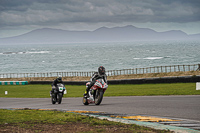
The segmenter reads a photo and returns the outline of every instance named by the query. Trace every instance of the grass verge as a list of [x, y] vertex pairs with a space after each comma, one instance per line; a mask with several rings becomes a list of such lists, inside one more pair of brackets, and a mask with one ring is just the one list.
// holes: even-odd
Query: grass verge
[[[142, 96], [163, 95], [200, 95], [200, 91], [196, 90], [196, 83], [176, 83], [170, 84], [166, 83], [168, 84], [146, 84], [134, 85], [130, 84], [126, 85], [109, 85], [109, 86], [104, 95], [105, 96]], [[0, 97], [5, 97], [26, 98], [50, 98], [49, 93], [51, 89], [51, 85], [0, 85]], [[76, 85], [66, 85], [67, 90], [67, 94], [63, 96], [66, 97], [82, 97], [85, 90], [85, 86], [84, 85], [80, 86]], [[5, 95], [5, 91], [9, 92], [7, 93], [9, 94]]]
[[0, 109], [0, 132], [28, 132], [32, 133], [33, 132], [77, 132], [77, 133], [81, 132], [81, 133], [85, 132], [89, 133], [108, 132], [117, 132], [126, 133], [139, 132], [144, 133], [142, 132], [161, 133], [169, 132], [171, 131], [163, 130], [157, 130], [150, 128], [139, 126], [132, 124], [125, 124], [117, 122], [113, 122], [106, 120], [102, 120], [95, 118], [81, 115], [72, 113], [68, 113], [59, 111], [50, 111], [28, 110], [10, 110]]
[[[174, 83], [170, 84], [168, 83], [166, 84], [139, 84], [116, 85], [109, 85], [109, 86], [104, 95], [105, 96], [142, 96], [161, 95], [200, 95], [200, 91], [196, 89], [196, 83]], [[51, 85], [0, 85], [0, 97], [4, 97], [25, 98], [50, 98], [49, 93], [51, 89]], [[66, 85], [67, 90], [67, 94], [63, 96], [66, 97], [82, 97], [85, 90], [86, 89], [84, 85], [80, 86], [76, 85]], [[7, 93], [9, 94], [5, 95], [5, 91], [9, 92]]]

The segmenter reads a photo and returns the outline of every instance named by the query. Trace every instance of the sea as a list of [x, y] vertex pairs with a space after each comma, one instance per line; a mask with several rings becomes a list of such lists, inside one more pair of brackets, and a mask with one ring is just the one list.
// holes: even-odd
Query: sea
[[57, 72], [84, 72], [97, 71], [99, 66], [104, 66], [108, 70], [118, 70], [136, 68], [142, 68], [158, 66], [185, 65], [200, 64], [200, 41], [191, 41], [150, 41], [128, 42], [119, 42], [97, 43], [85, 43], [47, 44], [27, 44], [5, 45], [0, 45], [0, 73], [34, 73]]

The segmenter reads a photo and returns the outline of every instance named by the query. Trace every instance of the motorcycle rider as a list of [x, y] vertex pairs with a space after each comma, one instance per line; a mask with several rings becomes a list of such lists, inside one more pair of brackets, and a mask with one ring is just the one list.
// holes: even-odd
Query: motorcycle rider
[[56, 89], [58, 83], [62, 83], [64, 86], [63, 80], [62, 82], [62, 77], [60, 76], [58, 76], [53, 82], [51, 86], [52, 86], [52, 89], [50, 93], [52, 94], [54, 89]]
[[98, 69], [98, 72], [95, 72], [92, 76], [90, 80], [91, 80], [90, 84], [86, 87], [86, 90], [84, 94], [85, 97], [89, 97], [88, 94], [88, 93], [90, 89], [95, 83], [97, 79], [103, 78], [105, 83], [107, 83], [107, 75], [105, 73], [105, 68], [102, 66], [101, 65]]

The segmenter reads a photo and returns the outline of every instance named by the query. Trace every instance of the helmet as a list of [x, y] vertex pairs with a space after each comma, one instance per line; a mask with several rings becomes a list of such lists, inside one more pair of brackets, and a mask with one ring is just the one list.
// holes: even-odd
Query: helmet
[[105, 74], [105, 68], [102, 66], [101, 65], [98, 69], [98, 73], [101, 75]]
[[62, 77], [58, 76], [60, 77], [57, 77], [57, 81], [60, 82], [62, 81]]

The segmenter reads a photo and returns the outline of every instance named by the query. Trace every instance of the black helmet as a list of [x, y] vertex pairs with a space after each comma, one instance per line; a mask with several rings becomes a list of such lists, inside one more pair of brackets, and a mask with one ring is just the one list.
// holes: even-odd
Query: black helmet
[[98, 69], [98, 73], [101, 75], [105, 74], [105, 68], [102, 66], [101, 65]]
[[60, 77], [57, 77], [57, 81], [60, 82], [62, 81], [62, 77], [58, 76]]

